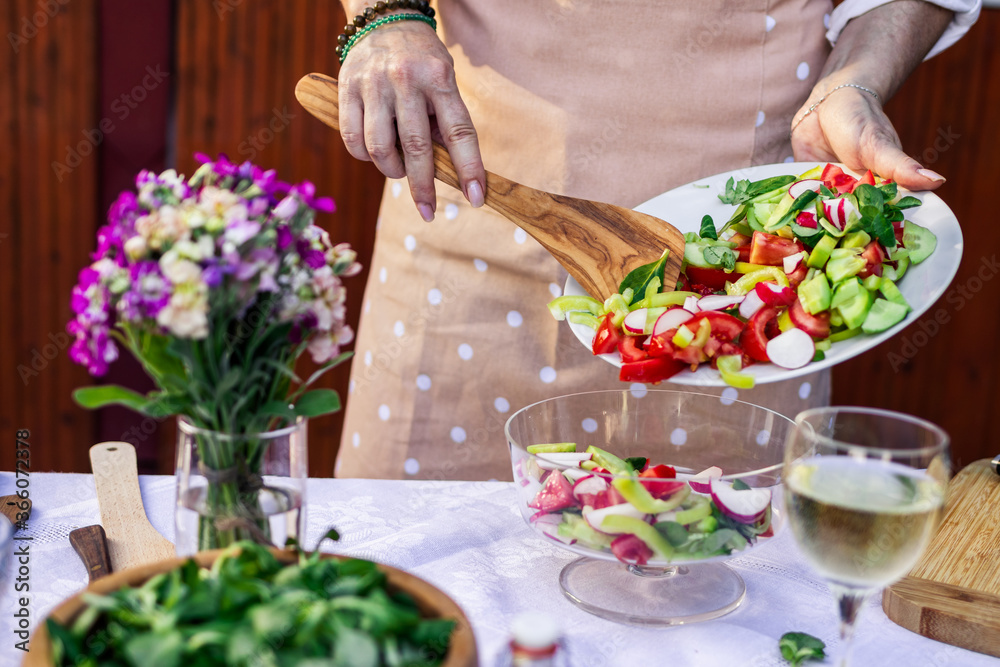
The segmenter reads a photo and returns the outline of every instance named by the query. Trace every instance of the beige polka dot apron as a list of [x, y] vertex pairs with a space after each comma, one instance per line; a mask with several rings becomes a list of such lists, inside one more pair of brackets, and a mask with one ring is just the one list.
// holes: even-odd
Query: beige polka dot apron
[[[439, 33], [454, 57], [459, 86], [478, 130], [486, 168], [535, 188], [631, 207], [684, 183], [730, 169], [791, 159], [788, 131], [792, 114], [806, 97], [828, 53], [823, 31], [829, 0], [706, 0], [701, 2], [578, 0], [439, 0]], [[513, 224], [488, 209], [471, 209], [458, 192], [439, 184], [436, 220], [425, 224], [413, 207], [405, 181], [388, 181], [385, 186], [375, 248], [356, 344], [337, 476], [348, 477], [456, 479], [512, 479], [503, 423], [515, 410], [542, 399], [586, 390], [622, 388], [615, 368], [598, 359], [548, 313], [546, 303], [561, 292], [566, 274], [544, 249]], [[790, 414], [829, 401], [828, 372], [747, 390], [708, 390], [725, 402], [736, 397]]]

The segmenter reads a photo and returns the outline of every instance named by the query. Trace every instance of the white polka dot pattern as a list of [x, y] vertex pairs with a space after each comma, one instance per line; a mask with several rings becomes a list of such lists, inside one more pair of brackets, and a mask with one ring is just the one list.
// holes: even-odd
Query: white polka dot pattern
[[516, 328], [521, 326], [523, 322], [523, 318], [521, 314], [517, 311], [511, 311], [507, 313], [506, 320], [509, 326]]
[[440, 290], [436, 288], [432, 288], [432, 289], [428, 291], [427, 297], [428, 301], [431, 305], [439, 305], [442, 301], [442, 294]]
[[800, 399], [805, 400], [810, 396], [811, 390], [811, 385], [808, 381], [803, 383], [799, 388], [798, 393]]
[[459, 426], [454, 426], [450, 432], [450, 436], [453, 442], [457, 443], [461, 443], [465, 441], [467, 436], [465, 429]]
[[379, 281], [384, 284], [387, 280], [387, 269], [384, 267], [382, 267], [379, 272]]
[[766, 32], [769, 32], [775, 27], [776, 23], [775, 19], [769, 15], [765, 15], [765, 26]]
[[356, 386], [356, 382], [353, 378], [349, 381], [348, 392], [350, 394], [354, 393]]
[[501, 397], [497, 397], [494, 402], [494, 406], [497, 411], [501, 413], [507, 413], [510, 409], [510, 405], [508, 399]]
[[416, 385], [419, 390], [426, 391], [430, 389], [432, 385], [431, 379], [428, 375], [424, 374], [419, 374], [416, 379]]
[[418, 461], [414, 458], [407, 458], [404, 463], [404, 472], [409, 475], [416, 475], [420, 469], [420, 465]]
[[758, 111], [755, 122], [755, 127], [760, 127], [764, 122], [766, 117], [764, 111]]
[[397, 181], [392, 183], [391, 188], [392, 195], [394, 198], [398, 198], [402, 190], [402, 184]]
[[415, 237], [412, 235], [407, 235], [404, 240], [404, 246], [406, 250], [412, 252], [415, 250], [417, 243]]
[[631, 395], [636, 398], [642, 398], [648, 393], [648, 389], [645, 384], [641, 383], [632, 383], [629, 388]]
[[517, 228], [514, 233], [514, 239], [516, 243], [521, 244], [525, 243], [527, 239], [527, 234], [523, 229]]
[[584, 431], [588, 433], [594, 433], [598, 429], [598, 425], [597, 421], [591, 418], [586, 418], [581, 422], [581, 426]]
[[391, 414], [389, 406], [385, 404], [381, 404], [378, 409], [378, 416], [381, 421], [389, 421]]
[[804, 81], [809, 77], [810, 69], [809, 63], [804, 62], [800, 62], [796, 69], [796, 76], [800, 81]]
[[553, 297], [558, 297], [562, 295], [562, 288], [558, 284], [554, 283], [550, 283], [549, 290]]
[[472, 347], [468, 344], [464, 343], [458, 346], [458, 354], [460, 358], [467, 361], [472, 359], [474, 353]]
[[360, 447], [361, 442], [360, 435], [359, 433], [355, 432], [352, 436], [352, 443], [353, 447], [357, 448]]
[[373, 358], [372, 355], [371, 351], [366, 351], [364, 355], [364, 362], [366, 366], [371, 366]]
[[763, 446], [767, 445], [770, 440], [770, 432], [767, 430], [761, 430], [756, 437], [756, 441], [758, 445]]
[[556, 370], [551, 367], [547, 366], [540, 369], [539, 376], [542, 382], [549, 384], [555, 381], [557, 376]]
[[823, 24], [825, 28], [829, 29], [830, 23], [830, 14], [826, 13], [828, 14], [824, 14], [823, 20]]
[[458, 207], [452, 203], [448, 203], [445, 208], [445, 217], [449, 220], [453, 220], [457, 217], [458, 213]]
[[724, 405], [730, 405], [737, 400], [738, 396], [738, 392], [735, 388], [731, 387], [727, 387], [722, 391], [720, 398], [720, 402]]
[[672, 445], [679, 446], [684, 445], [687, 441], [687, 433], [685, 429], [679, 427], [672, 430], [670, 437], [670, 441]]
[[477, 258], [474, 261], [474, 265], [477, 271], [481, 272], [485, 272], [488, 268], [487, 262], [481, 259]]
[[405, 324], [401, 321], [396, 321], [393, 328], [394, 335], [397, 337], [401, 337], [405, 335]]
[[784, 158], [783, 162], [786, 163], [791, 163], [795, 161], [795, 157], [790, 155], [785, 158]]

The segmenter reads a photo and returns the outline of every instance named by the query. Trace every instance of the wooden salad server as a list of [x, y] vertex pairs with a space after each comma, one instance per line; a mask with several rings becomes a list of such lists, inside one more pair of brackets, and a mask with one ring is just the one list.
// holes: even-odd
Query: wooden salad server
[[69, 537], [70, 543], [81, 559], [87, 571], [89, 581], [93, 582], [102, 577], [112, 573], [111, 561], [108, 549], [105, 531], [101, 525], [90, 525], [70, 531]]
[[136, 453], [132, 445], [125, 442], [104, 442], [90, 448], [90, 456], [99, 505], [102, 526], [106, 532], [111, 567], [117, 571], [166, 559], [176, 558], [175, 546], [163, 537], [149, 522], [145, 512], [138, 482]]
[[[634, 268], [657, 261], [668, 248], [669, 252], [664, 271], [663, 291], [672, 291], [675, 287], [684, 253], [685, 239], [675, 227], [655, 217], [617, 206], [540, 191], [486, 171], [485, 204], [513, 222], [545, 247], [568, 272], [591, 296], [603, 300], [617, 292], [620, 283]], [[332, 128], [339, 130], [338, 94], [337, 81], [325, 75], [313, 73], [301, 78], [295, 89], [297, 99], [307, 111]], [[434, 142], [433, 149], [436, 179], [460, 190], [459, 179], [446, 147]]]

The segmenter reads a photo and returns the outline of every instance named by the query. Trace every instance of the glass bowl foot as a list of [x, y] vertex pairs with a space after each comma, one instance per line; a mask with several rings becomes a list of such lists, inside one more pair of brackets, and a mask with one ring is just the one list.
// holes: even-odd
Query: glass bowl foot
[[585, 611], [612, 621], [649, 626], [669, 626], [693, 623], [718, 618], [736, 609], [745, 600], [746, 588], [743, 579], [733, 570], [722, 563], [706, 563], [664, 568], [636, 567], [614, 562], [585, 558], [580, 558], [566, 565], [560, 575], [560, 585], [567, 598]]

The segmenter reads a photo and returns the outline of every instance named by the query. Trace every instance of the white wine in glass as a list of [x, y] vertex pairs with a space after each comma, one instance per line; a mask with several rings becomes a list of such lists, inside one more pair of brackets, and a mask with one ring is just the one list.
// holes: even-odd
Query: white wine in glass
[[859, 610], [871, 594], [902, 577], [915, 565], [938, 525], [944, 503], [949, 473], [948, 436], [939, 427], [914, 417], [887, 411], [862, 408], [828, 407], [800, 412], [786, 443], [784, 479], [787, 516], [796, 541], [809, 563], [826, 579], [837, 601], [841, 617], [841, 665], [847, 665], [851, 639]]

